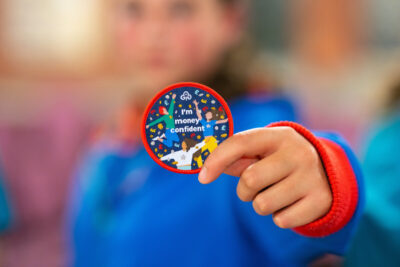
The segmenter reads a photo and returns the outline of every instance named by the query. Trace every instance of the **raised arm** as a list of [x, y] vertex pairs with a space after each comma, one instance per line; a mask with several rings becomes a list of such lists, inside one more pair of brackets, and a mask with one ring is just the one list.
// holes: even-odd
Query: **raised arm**
[[175, 102], [176, 94], [173, 94], [172, 96], [172, 100], [168, 110], [169, 115], [173, 115]]
[[159, 160], [164, 161], [170, 160], [173, 159], [174, 161], [177, 156], [177, 153], [179, 152], [175, 152], [171, 153], [167, 155], [166, 155]]
[[195, 99], [193, 102], [195, 106], [196, 110], [196, 113], [199, 120], [202, 120], [202, 117], [201, 112], [198, 107], [198, 103]]
[[227, 119], [221, 120], [216, 121], [216, 124], [220, 124], [228, 122], [228, 117]]
[[145, 127], [148, 128], [154, 126], [156, 124], [165, 120], [165, 117], [163, 116], [157, 119], [152, 122], [151, 122]]
[[205, 145], [205, 141], [201, 141], [203, 142], [197, 144], [193, 147], [189, 149], [190, 154], [191, 153], [194, 153], [198, 151], [200, 149]]

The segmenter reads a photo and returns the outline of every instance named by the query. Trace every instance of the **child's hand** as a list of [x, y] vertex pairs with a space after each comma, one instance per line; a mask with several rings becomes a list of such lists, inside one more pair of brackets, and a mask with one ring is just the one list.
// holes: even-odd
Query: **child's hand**
[[176, 96], [176, 94], [173, 94], [172, 97], [173, 100], [175, 100]]
[[196, 107], [198, 104], [198, 103], [195, 99], [193, 102], [195, 105]]
[[146, 125], [146, 129], [150, 128], [149, 127], [149, 125]]
[[237, 194], [242, 201], [253, 201], [253, 208], [259, 215], [266, 215], [273, 214], [274, 223], [283, 228], [292, 228], [305, 225], [325, 215], [330, 209], [332, 202], [332, 195], [326, 174], [318, 154], [313, 145], [293, 129], [289, 127], [276, 127], [272, 128], [258, 128], [236, 134], [219, 145], [210, 155], [205, 162], [199, 177], [200, 182], [206, 184], [215, 180], [224, 172], [231, 175], [240, 177], [237, 188]]

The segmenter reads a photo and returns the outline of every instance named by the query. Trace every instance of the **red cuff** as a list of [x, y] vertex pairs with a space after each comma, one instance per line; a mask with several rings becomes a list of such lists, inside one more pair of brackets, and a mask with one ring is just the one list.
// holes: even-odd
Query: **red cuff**
[[329, 235], [338, 231], [348, 223], [352, 217], [356, 209], [358, 200], [358, 187], [356, 178], [354, 172], [345, 152], [339, 145], [332, 141], [324, 138], [317, 138], [308, 130], [299, 124], [291, 122], [280, 122], [267, 125], [271, 127], [287, 126], [293, 128], [310, 142], [315, 147], [319, 154], [329, 181], [333, 197], [332, 205], [328, 213], [315, 221], [303, 226], [292, 229], [299, 234], [311, 237], [321, 237]]

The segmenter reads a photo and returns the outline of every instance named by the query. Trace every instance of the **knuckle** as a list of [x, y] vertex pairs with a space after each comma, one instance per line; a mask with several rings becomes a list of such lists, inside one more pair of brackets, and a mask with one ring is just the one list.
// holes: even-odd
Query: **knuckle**
[[235, 142], [240, 144], [243, 145], [246, 143], [246, 138], [247, 134], [244, 132], [240, 132], [236, 134], [232, 140], [232, 142]]
[[263, 215], [259, 206], [258, 202], [255, 200], [254, 200], [252, 204], [253, 206], [254, 211], [258, 214], [261, 215]]
[[267, 200], [266, 199], [259, 196], [253, 202], [253, 206], [256, 211], [259, 215], [266, 215], [270, 214], [269, 205]]
[[303, 150], [303, 157], [304, 159], [306, 164], [311, 165], [317, 165], [315, 164], [319, 163], [319, 157], [318, 153], [314, 147], [310, 144], [308, 145], [306, 145]]
[[305, 143], [300, 146], [295, 145], [291, 151], [292, 157], [296, 160], [297, 164], [305, 169], [306, 169], [308, 173], [310, 170], [314, 170], [318, 168], [320, 162], [319, 155], [315, 148], [310, 144], [306, 143]]
[[303, 192], [304, 188], [302, 181], [296, 176], [292, 176], [294, 177], [290, 177], [286, 178], [284, 185], [284, 188], [285, 192], [290, 192], [293, 194], [298, 194], [302, 192]]
[[311, 221], [315, 220], [318, 218], [325, 216], [330, 211], [332, 203], [332, 196], [331, 194], [327, 192], [322, 192], [320, 191], [316, 193], [309, 199], [312, 199], [312, 203], [310, 203], [310, 208], [313, 208], [314, 212], [313, 218]]
[[297, 135], [297, 131], [291, 127], [285, 126], [281, 128], [281, 133], [284, 137], [289, 138], [290, 138]]
[[254, 145], [254, 144], [255, 143], [251, 142], [253, 138], [258, 132], [258, 130], [254, 129], [249, 130], [243, 131], [238, 133], [233, 136], [234, 138], [231, 139], [232, 142], [234, 142], [244, 148]]
[[331, 207], [333, 199], [332, 194], [329, 189], [328, 190], [324, 190], [318, 193], [319, 196], [317, 201], [324, 209], [325, 210], [329, 210], [330, 206]]
[[290, 228], [290, 221], [286, 218], [284, 217], [286, 216], [278, 215], [274, 215], [273, 218], [274, 223], [280, 228], [281, 228], [285, 229]]
[[236, 191], [237, 191], [237, 195], [241, 201], [246, 202], [252, 201], [251, 200], [251, 198], [250, 200], [248, 194], [245, 193], [243, 189], [240, 185], [238, 185]]
[[250, 189], [255, 190], [257, 189], [258, 181], [258, 179], [256, 175], [250, 166], [249, 168], [244, 171], [242, 175], [243, 183], [246, 187]]

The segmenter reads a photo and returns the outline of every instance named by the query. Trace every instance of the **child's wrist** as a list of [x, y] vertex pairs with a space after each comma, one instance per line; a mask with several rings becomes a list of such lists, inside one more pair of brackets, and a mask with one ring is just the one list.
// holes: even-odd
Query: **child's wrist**
[[306, 236], [317, 237], [322, 237], [338, 231], [348, 223], [354, 214], [358, 200], [358, 188], [356, 179], [350, 163], [343, 149], [337, 144], [327, 139], [322, 138], [318, 138], [308, 130], [299, 124], [292, 122], [279, 122], [268, 125], [268, 127], [272, 127], [287, 126], [291, 127], [308, 140], [315, 148], [320, 156], [323, 165], [329, 181], [333, 199], [331, 208], [324, 216], [308, 224], [293, 229], [298, 233]]

